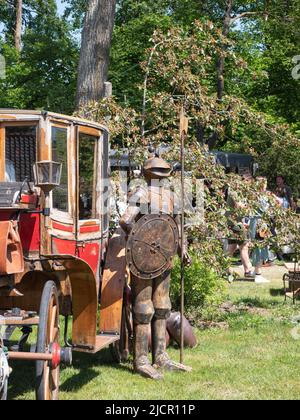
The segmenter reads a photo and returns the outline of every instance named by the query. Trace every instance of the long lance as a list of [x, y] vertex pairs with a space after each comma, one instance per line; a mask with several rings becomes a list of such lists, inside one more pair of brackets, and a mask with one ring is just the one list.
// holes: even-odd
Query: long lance
[[184, 317], [185, 307], [184, 303], [185, 295], [185, 274], [184, 253], [183, 251], [185, 247], [185, 141], [188, 131], [188, 120], [185, 115], [183, 107], [180, 114], [180, 127], [181, 149], [181, 328], [180, 351], [180, 363], [184, 363]]

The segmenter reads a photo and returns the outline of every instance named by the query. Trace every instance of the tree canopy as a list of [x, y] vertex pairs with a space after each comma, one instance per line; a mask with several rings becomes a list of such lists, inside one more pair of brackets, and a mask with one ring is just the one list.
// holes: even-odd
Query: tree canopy
[[[258, 1], [234, 0], [162, 0], [158, 2], [147, 0], [117, 0], [115, 22], [110, 52], [109, 80], [113, 83], [114, 97], [101, 101], [100, 94], [82, 108], [81, 113], [90, 118], [110, 125], [113, 145], [126, 147], [137, 152], [149, 144], [169, 143], [175, 160], [179, 150], [178, 123], [179, 110], [183, 107], [190, 120], [190, 130], [188, 142], [188, 164], [195, 177], [204, 177], [214, 193], [209, 195], [207, 229], [203, 236], [217, 236], [221, 231], [226, 235], [226, 222], [224, 202], [224, 188], [230, 187], [242, 195], [246, 193], [237, 178], [227, 176], [211, 162], [208, 148], [251, 153], [260, 164], [261, 173], [268, 176], [271, 185], [276, 174], [282, 174], [297, 194], [299, 188], [300, 168], [299, 138], [300, 134], [299, 115], [300, 81], [293, 77], [294, 57], [299, 55], [300, 7], [298, 0]], [[21, 50], [17, 49], [14, 40], [17, 1], [13, 0], [1, 0], [0, 19], [2, 24], [1, 51], [7, 62], [6, 78], [0, 81], [0, 103], [2, 107], [41, 108], [64, 113], [72, 113], [75, 108], [76, 85], [80, 50], [79, 32], [83, 28], [87, 2], [82, 0], [64, 0], [65, 10], [63, 16], [58, 16], [56, 1], [23, 0], [23, 16]], [[287, 241], [290, 236], [298, 237], [298, 219], [276, 210], [277, 225], [281, 232], [277, 241]], [[258, 201], [254, 184], [247, 192], [254, 212]], [[98, 51], [97, 41], [93, 52], [106, 55], [110, 40], [105, 46], [106, 51]], [[89, 6], [97, 5], [97, 0], [90, 0]], [[206, 242], [207, 250], [212, 244]]]
[[[158, 33], [170, 39], [169, 33], [179, 37], [184, 31], [187, 35], [195, 30], [194, 22], [211, 22], [212, 31], [219, 34], [212, 41], [220, 44], [210, 46], [203, 37], [211, 34], [199, 31], [198, 36], [203, 45], [201, 56], [195, 58], [192, 71], [194, 79], [189, 82], [198, 82], [199, 103], [203, 102], [193, 117], [198, 123], [195, 128], [200, 143], [210, 142], [216, 148], [237, 151], [252, 151], [258, 156], [270, 154], [271, 140], [254, 124], [248, 124], [248, 113], [233, 114], [232, 103], [245, 105], [253, 116], [256, 111], [258, 120], [262, 113], [269, 126], [269, 134], [273, 124], [283, 124], [286, 132], [282, 129], [280, 136], [273, 130], [273, 135], [279, 143], [293, 134], [299, 136], [299, 114], [300, 82], [292, 77], [293, 57], [299, 55], [300, 22], [299, 1], [279, 0], [275, 3], [265, 0], [250, 1], [242, 0], [164, 0], [157, 2], [146, 0], [117, 0], [115, 25], [110, 56], [109, 79], [113, 84], [115, 97], [121, 107], [130, 107], [138, 114], [143, 113], [145, 73], [149, 52], [154, 45]], [[0, 102], [2, 107], [41, 108], [71, 114], [75, 108], [76, 84], [80, 49], [79, 32], [83, 27], [87, 2], [80, 0], [64, 0], [65, 13], [59, 17], [55, 0], [45, 2], [41, 0], [23, 0], [22, 33], [21, 51], [16, 50], [14, 40], [17, 0], [0, 0], [0, 18], [2, 33], [0, 44], [1, 53], [6, 59], [6, 78], [0, 81]], [[149, 69], [149, 85], [155, 75], [156, 80], [148, 100], [154, 101], [153, 88], [157, 94], [165, 89], [164, 75], [160, 74], [160, 64], [153, 61]], [[292, 183], [291, 171], [279, 161], [277, 169], [286, 174]], [[215, 54], [210, 55], [206, 48], [215, 48]], [[216, 103], [216, 95], [222, 100], [222, 104]], [[151, 104], [147, 102], [147, 107], [151, 113]], [[166, 49], [167, 58], [171, 53]]]

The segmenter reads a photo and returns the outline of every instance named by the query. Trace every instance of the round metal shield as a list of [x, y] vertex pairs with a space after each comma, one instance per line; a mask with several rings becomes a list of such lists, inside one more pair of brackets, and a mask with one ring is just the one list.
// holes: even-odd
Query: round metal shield
[[179, 244], [179, 231], [177, 225], [172, 217], [167, 215], [149, 215], [141, 218], [135, 225], [128, 239], [126, 253], [127, 259], [127, 263], [132, 273], [137, 277], [144, 279], [150, 279], [158, 277], [172, 267], [172, 260], [177, 252]]

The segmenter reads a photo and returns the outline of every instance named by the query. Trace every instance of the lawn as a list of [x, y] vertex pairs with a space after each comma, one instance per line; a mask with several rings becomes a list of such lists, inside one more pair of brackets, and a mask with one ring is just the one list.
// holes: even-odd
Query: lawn
[[[232, 304], [225, 306], [217, 321], [222, 321], [222, 328], [214, 328], [196, 332], [200, 343], [196, 349], [186, 351], [185, 362], [194, 368], [192, 374], [166, 374], [163, 382], [152, 382], [133, 374], [130, 363], [118, 366], [113, 364], [109, 350], [101, 352], [97, 357], [75, 354], [74, 367], [62, 370], [60, 400], [95, 399], [125, 400], [136, 399], [236, 399], [298, 399], [300, 394], [300, 339], [296, 340], [291, 334], [293, 327], [292, 318], [300, 314], [300, 305], [292, 306], [291, 302], [284, 304], [281, 281], [277, 278], [268, 286], [257, 286], [251, 283], [237, 282], [229, 286], [228, 299]], [[33, 399], [34, 366], [18, 363], [13, 365], [14, 370], [10, 380], [9, 399]], [[171, 348], [170, 353], [177, 361], [180, 355], [177, 349]]]

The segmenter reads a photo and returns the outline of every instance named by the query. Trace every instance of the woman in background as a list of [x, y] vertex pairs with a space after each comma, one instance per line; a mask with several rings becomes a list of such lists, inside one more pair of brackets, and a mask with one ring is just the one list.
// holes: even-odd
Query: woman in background
[[[266, 237], [269, 231], [268, 227], [262, 220], [263, 215], [267, 213], [270, 209], [270, 205], [268, 197], [267, 184], [267, 179], [263, 177], [256, 178], [258, 180], [260, 196], [259, 201], [259, 207], [255, 216], [251, 218], [250, 227], [250, 233], [252, 241], [263, 241]], [[267, 246], [263, 247], [256, 245], [253, 250], [252, 257], [252, 263], [255, 268], [255, 282], [258, 284], [267, 284], [271, 282], [262, 276], [262, 269], [264, 261], [268, 261], [269, 257], [269, 250]]]

